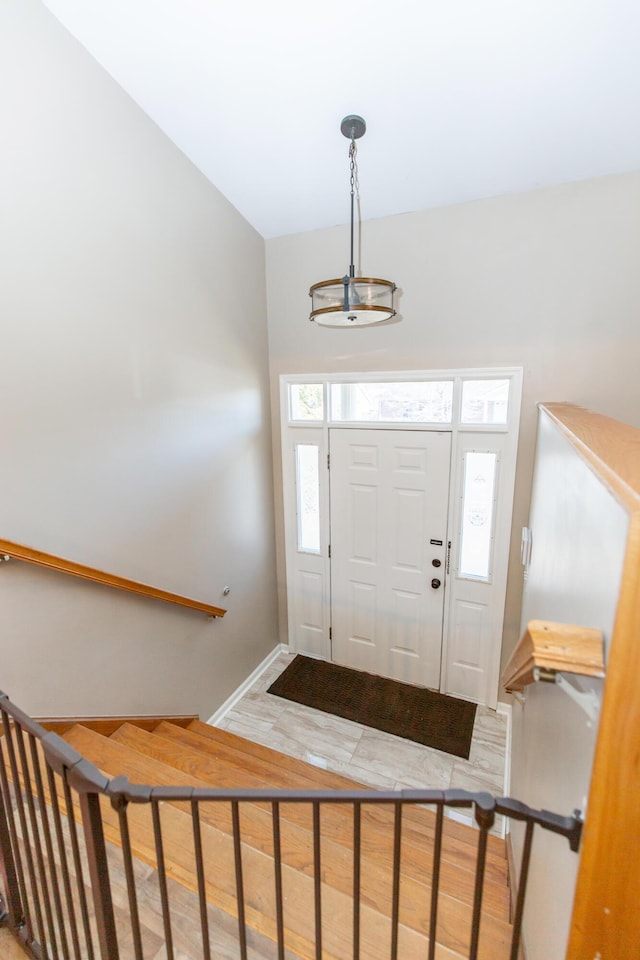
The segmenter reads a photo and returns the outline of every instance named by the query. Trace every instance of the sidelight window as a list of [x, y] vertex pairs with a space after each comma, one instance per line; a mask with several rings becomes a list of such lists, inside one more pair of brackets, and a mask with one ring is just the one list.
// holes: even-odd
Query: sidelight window
[[320, 553], [319, 449], [316, 444], [297, 444], [295, 448], [296, 454], [297, 527], [297, 541], [298, 551], [308, 553]]
[[460, 553], [459, 577], [485, 581], [490, 579], [493, 543], [494, 509], [496, 490], [497, 454], [489, 452], [467, 451], [464, 456], [464, 472]]

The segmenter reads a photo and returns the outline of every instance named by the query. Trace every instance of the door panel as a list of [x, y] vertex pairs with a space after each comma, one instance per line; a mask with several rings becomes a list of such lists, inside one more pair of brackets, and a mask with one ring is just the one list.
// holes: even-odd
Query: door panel
[[[368, 429], [330, 429], [331, 576], [332, 604], [332, 660], [344, 665], [423, 686], [439, 688], [444, 596], [444, 579], [451, 438], [449, 433]], [[434, 577], [442, 583], [438, 588], [431, 585]], [[441, 561], [439, 568], [432, 565], [433, 559]]]

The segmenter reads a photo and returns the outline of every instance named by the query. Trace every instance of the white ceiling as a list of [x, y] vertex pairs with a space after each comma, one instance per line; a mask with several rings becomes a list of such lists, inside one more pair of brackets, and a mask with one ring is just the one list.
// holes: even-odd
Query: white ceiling
[[348, 143], [338, 131], [343, 115], [359, 112], [368, 122], [367, 135], [358, 143], [363, 218], [379, 217], [640, 168], [640, 2], [633, 0], [329, 0], [313, 5], [299, 0], [43, 0], [48, 8], [265, 238], [348, 222]]

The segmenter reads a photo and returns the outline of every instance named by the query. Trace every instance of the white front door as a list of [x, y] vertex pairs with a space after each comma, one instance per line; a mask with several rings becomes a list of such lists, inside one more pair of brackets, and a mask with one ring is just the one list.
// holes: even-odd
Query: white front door
[[440, 685], [445, 579], [451, 433], [376, 429], [330, 429], [331, 600], [332, 659], [339, 664], [402, 681], [437, 689]]

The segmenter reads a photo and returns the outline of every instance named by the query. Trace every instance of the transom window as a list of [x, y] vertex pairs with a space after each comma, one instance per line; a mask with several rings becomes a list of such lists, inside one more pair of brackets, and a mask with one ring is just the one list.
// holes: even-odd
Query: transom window
[[377, 382], [333, 383], [330, 388], [331, 404], [331, 417], [332, 421], [365, 422], [375, 422], [450, 423], [452, 418], [453, 381], [433, 381], [407, 382]]
[[462, 385], [462, 398], [461, 423], [468, 424], [478, 423], [487, 424], [507, 424], [509, 393], [509, 380], [481, 379], [483, 380], [463, 380]]
[[342, 424], [385, 424], [401, 426], [414, 425], [441, 429], [458, 425], [464, 429], [507, 430], [511, 409], [511, 376], [473, 376], [477, 371], [469, 371], [469, 375], [457, 373], [447, 378], [414, 378], [386, 380], [380, 379], [335, 380], [329, 376], [315, 381], [291, 380], [288, 384], [288, 419], [290, 423], [320, 426], [327, 423]]
[[324, 421], [324, 392], [322, 383], [294, 383], [289, 385], [289, 418], [293, 421]]

